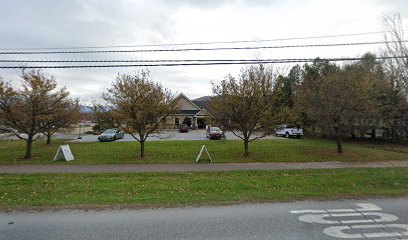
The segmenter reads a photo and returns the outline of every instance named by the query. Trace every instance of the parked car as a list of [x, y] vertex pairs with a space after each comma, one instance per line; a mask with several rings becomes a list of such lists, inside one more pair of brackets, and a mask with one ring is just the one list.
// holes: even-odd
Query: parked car
[[288, 138], [290, 137], [294, 137], [301, 138], [303, 135], [303, 130], [302, 128], [294, 127], [293, 125], [287, 124], [281, 124], [283, 125], [278, 125], [278, 126], [275, 130], [275, 136], [280, 136]]
[[179, 128], [179, 132], [188, 132], [188, 125], [186, 124], [181, 124]]
[[8, 128], [5, 126], [1, 124], [0, 125], [0, 133], [7, 133], [12, 132], [12, 129]]
[[103, 132], [103, 133], [98, 136], [98, 139], [100, 142], [105, 141], [114, 141], [118, 139], [123, 139], [124, 135], [123, 131], [121, 131], [117, 129], [108, 129]]
[[219, 127], [208, 127], [206, 133], [206, 137], [210, 139], [210, 140], [213, 139], [218, 139], [225, 138], [225, 136], [223, 132]]

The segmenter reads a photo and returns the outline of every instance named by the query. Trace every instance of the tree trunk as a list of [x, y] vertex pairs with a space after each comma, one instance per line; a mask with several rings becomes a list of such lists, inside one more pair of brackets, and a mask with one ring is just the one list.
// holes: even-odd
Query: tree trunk
[[336, 136], [337, 148], [338, 153], [343, 153], [342, 143], [342, 139], [341, 136]]
[[392, 133], [391, 131], [392, 136], [391, 137], [393, 142], [397, 141], [396, 140], [396, 131], [394, 126], [392, 126], [391, 129]]
[[337, 149], [338, 153], [342, 153], [343, 152], [342, 143], [342, 137], [341, 132], [342, 132], [337, 125], [334, 129], [335, 130], [335, 134], [337, 146]]
[[141, 158], [144, 158], [145, 154], [144, 152], [144, 148], [145, 140], [141, 140], [140, 143], [141, 149], [141, 153], [140, 151], [141, 155]]
[[245, 138], [244, 141], [244, 155], [247, 156], [249, 155], [249, 139]]
[[51, 136], [52, 134], [51, 133], [47, 133], [47, 139], [46, 144], [50, 144], [51, 142]]
[[30, 159], [31, 157], [32, 148], [33, 136], [29, 135], [27, 140], [26, 141], [26, 152], [24, 158], [25, 159]]
[[371, 139], [375, 139], [376, 137], [376, 133], [375, 129], [371, 129], [370, 137]]

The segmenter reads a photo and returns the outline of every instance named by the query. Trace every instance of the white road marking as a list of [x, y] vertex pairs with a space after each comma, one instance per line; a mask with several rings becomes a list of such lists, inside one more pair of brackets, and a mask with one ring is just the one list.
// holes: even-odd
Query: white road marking
[[297, 214], [312, 213], [326, 213], [326, 211], [324, 210], [294, 210], [289, 212], [292, 212], [290, 213]]
[[[341, 238], [370, 238], [389, 237], [393, 237], [408, 236], [408, 225], [402, 224], [385, 224], [387, 225], [380, 224], [376, 224], [374, 225], [365, 225], [343, 226], [337, 226], [329, 227], [323, 230], [323, 232], [327, 235], [334, 237]], [[401, 228], [407, 230], [404, 232], [388, 232], [368, 233], [356, 234], [344, 233], [345, 230], [358, 229], [375, 229], [388, 228], [386, 227], [395, 228]]]
[[345, 220], [343, 221], [339, 221], [343, 224], [353, 224], [368, 223], [377, 223], [373, 220]]
[[[391, 214], [374, 212], [369, 212], [365, 213], [362, 213], [359, 215], [364, 216], [377, 216], [381, 218], [377, 219], [351, 220], [347, 220], [339, 221], [343, 224], [347, 224], [364, 223], [370, 223], [374, 222], [376, 223], [389, 222], [393, 222], [398, 220], [399, 218], [396, 216]], [[342, 215], [346, 215], [348, 214], [344, 214]]]
[[361, 213], [365, 216], [378, 216], [382, 218], [378, 219], [373, 219], [374, 221], [379, 223], [382, 222], [393, 222], [398, 220], [400, 219], [396, 216], [391, 214], [383, 213]]
[[400, 228], [405, 229], [405, 232], [401, 232], [402, 235], [407, 236], [408, 236], [408, 225], [406, 224], [386, 224], [387, 227]]
[[319, 210], [296, 210], [290, 211], [291, 213], [296, 214], [314, 213], [318, 213], [337, 212], [353, 212], [360, 211], [358, 212], [371, 211], [381, 211], [382, 209], [374, 204], [368, 203], [357, 203], [356, 205], [360, 207], [361, 208], [351, 209], [337, 209]]
[[329, 236], [340, 238], [364, 238], [364, 236], [360, 234], [349, 234], [343, 233], [343, 230], [347, 230], [351, 229], [350, 227], [346, 226], [336, 226], [332, 227], [324, 228], [323, 233]]
[[311, 223], [328, 224], [339, 224], [339, 221], [334, 221], [326, 220], [323, 218], [327, 217], [331, 217], [330, 216], [329, 214], [323, 214], [315, 215], [311, 214], [307, 214], [299, 217], [299, 220], [304, 222]]
[[[305, 214], [297, 218], [301, 221], [309, 223], [330, 224], [330, 225], [337, 224], [342, 226], [333, 226], [325, 228], [322, 233], [333, 237], [349, 239], [354, 238], [369, 238], [392, 237], [401, 237], [408, 236], [408, 225], [404, 224], [377, 224], [380, 223], [388, 223], [397, 221], [399, 218], [396, 216], [391, 214], [378, 212], [383, 210], [375, 204], [367, 203], [357, 203], [358, 208], [352, 209], [338, 209], [316, 210], [294, 210], [290, 213], [299, 214]], [[389, 231], [382, 231], [387, 229], [385, 228], [404, 229], [404, 231], [399, 231], [391, 232]], [[374, 229], [379, 231], [375, 232], [364, 233], [364, 229]], [[347, 230], [354, 230], [354, 233], [347, 233]], [[353, 225], [355, 224], [367, 224], [365, 225]], [[397, 239], [400, 240], [408, 240], [408, 238], [403, 239]], [[347, 219], [347, 217], [352, 217], [351, 219]], [[339, 220], [335, 220], [335, 218], [340, 218]], [[357, 218], [361, 216], [361, 220]], [[357, 229], [358, 233], [355, 233]], [[345, 220], [340, 220], [342, 218]]]
[[360, 208], [355, 209], [358, 211], [381, 211], [382, 209], [376, 205], [375, 204], [367, 203], [357, 203], [356, 205], [360, 207]]
[[336, 217], [340, 217], [355, 216], [362, 216], [362, 214], [360, 213], [345, 213], [343, 214], [330, 214], [331, 216]]
[[327, 212], [354, 212], [357, 210], [351, 209], [328, 209]]
[[372, 233], [368, 233], [362, 234], [366, 237], [369, 238], [388, 237], [404, 236], [408, 236], [408, 225], [402, 224], [378, 224], [374, 225], [359, 225], [351, 226], [353, 230], [354, 229], [367, 229], [384, 228], [388, 228], [386, 227], [393, 228], [400, 228], [405, 229], [405, 232], [386, 232]]
[[356, 210], [352, 209], [329, 209], [327, 210], [296, 210], [290, 211], [291, 213], [296, 214], [313, 213], [327, 213], [346, 212], [356, 212]]
[[[398, 220], [398, 217], [394, 215], [384, 213], [372, 212], [365, 212], [363, 213], [355, 213], [333, 214], [306, 214], [299, 217], [299, 220], [305, 222], [311, 223], [328, 224], [346, 224], [367, 223], [374, 223], [389, 222], [393, 222]], [[364, 219], [342, 220], [329, 220], [325, 218], [346, 217], [354, 217], [356, 216], [360, 216]], [[367, 219], [368, 216], [373, 216], [378, 217], [380, 218], [371, 219]]]

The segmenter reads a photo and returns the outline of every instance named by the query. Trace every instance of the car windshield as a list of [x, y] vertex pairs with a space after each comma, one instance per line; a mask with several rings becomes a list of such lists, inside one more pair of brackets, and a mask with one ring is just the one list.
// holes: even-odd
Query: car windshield
[[117, 130], [111, 129], [107, 129], [109, 130], [104, 131], [104, 133], [116, 133]]
[[211, 126], [210, 131], [217, 132], [221, 131], [220, 128], [216, 127], [212, 127]]

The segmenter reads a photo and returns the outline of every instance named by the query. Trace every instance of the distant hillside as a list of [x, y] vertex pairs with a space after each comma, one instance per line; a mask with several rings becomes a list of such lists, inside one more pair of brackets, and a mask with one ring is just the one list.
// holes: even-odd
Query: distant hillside
[[88, 106], [80, 105], [80, 113], [93, 113], [93, 112], [92, 108]]
[[192, 100], [193, 101], [200, 101], [198, 102], [204, 101], [204, 102], [209, 100], [211, 97], [212, 96], [202, 96], [204, 97], [200, 97], [196, 99]]
[[209, 99], [210, 101], [211, 96], [205, 96], [192, 100], [193, 103], [201, 109], [206, 108], [206, 104], [207, 106]]

